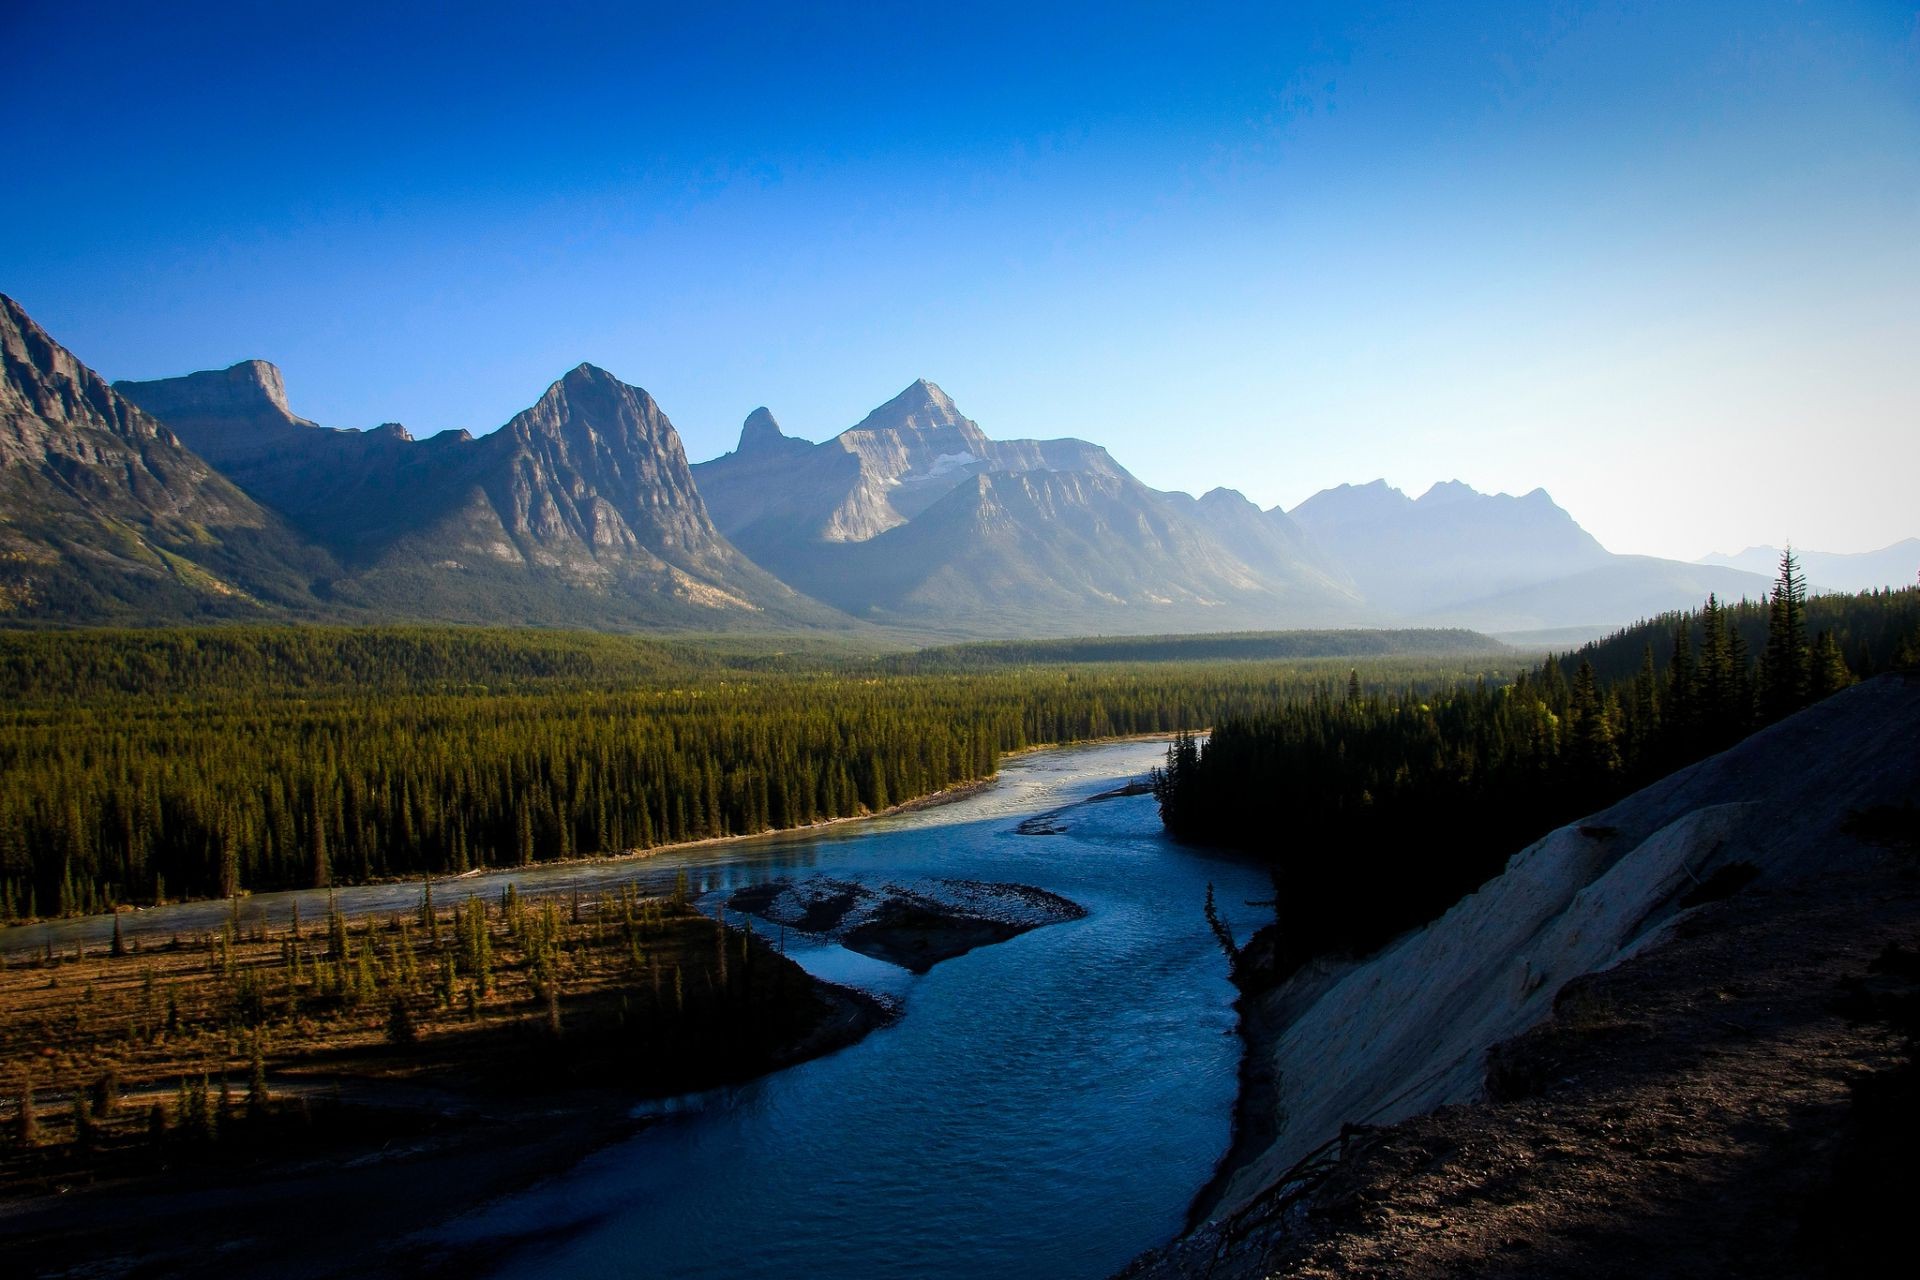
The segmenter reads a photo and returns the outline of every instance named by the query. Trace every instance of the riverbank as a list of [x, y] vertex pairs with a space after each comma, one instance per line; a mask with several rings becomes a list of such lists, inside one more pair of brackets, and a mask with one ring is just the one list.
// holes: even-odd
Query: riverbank
[[[633, 1132], [636, 1101], [732, 1085], [848, 1046], [896, 1016], [882, 1001], [816, 980], [749, 932], [725, 927], [680, 903], [624, 896], [593, 901], [518, 898], [359, 925], [339, 917], [281, 930], [233, 931], [175, 946], [8, 964], [0, 973], [0, 1074], [9, 1095], [0, 1114], [0, 1242], [33, 1273], [137, 1261], [142, 1275], [196, 1274], [213, 1246], [273, 1274], [317, 1274], [315, 1253], [363, 1275], [365, 1258], [391, 1254], [396, 1222], [410, 1230], [574, 1164], [590, 1150]], [[314, 1223], [328, 1224], [325, 1238], [304, 1249]], [[396, 1254], [395, 1274], [419, 1270]]]
[[[543, 861], [520, 867], [483, 867], [455, 875], [374, 878], [337, 886], [337, 910], [351, 919], [392, 912], [392, 902], [363, 906], [354, 903], [355, 891], [431, 885], [443, 892], [456, 891], [478, 878], [508, 878], [520, 872], [550, 874], [571, 869], [583, 871], [705, 850], [724, 850], [782, 838], [801, 838], [862, 823], [940, 808], [967, 800], [993, 788], [1001, 776], [1000, 772], [875, 810], [801, 825], [670, 843], [612, 853]], [[174, 932], [217, 927], [236, 899], [185, 899], [144, 907], [123, 907], [116, 913], [14, 920], [0, 924], [0, 955], [24, 955], [53, 946], [60, 949], [105, 947], [109, 943], [117, 924], [125, 937], [162, 937]], [[1115, 736], [1068, 743], [1037, 744], [1001, 753], [1002, 763], [1054, 750], [1167, 740], [1166, 733]], [[239, 895], [241, 914], [291, 894], [314, 894], [324, 890], [267, 890]], [[199, 919], [181, 920], [182, 908], [199, 908]], [[1133, 782], [1113, 794], [1135, 794]]]
[[1836, 696], [1521, 852], [1504, 873], [1438, 920], [1371, 957], [1304, 969], [1275, 983], [1252, 972], [1241, 1001], [1246, 1052], [1237, 1138], [1181, 1239], [1134, 1262], [1126, 1277], [1441, 1276], [1854, 1275], [1901, 1242], [1889, 1194], [1919, 1133], [1912, 1008], [1920, 995], [1920, 799], [1919, 680], [1891, 675]]

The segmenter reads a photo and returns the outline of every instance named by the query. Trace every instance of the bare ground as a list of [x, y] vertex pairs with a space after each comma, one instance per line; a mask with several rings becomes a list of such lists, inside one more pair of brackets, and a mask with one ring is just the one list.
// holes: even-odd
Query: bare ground
[[1914, 1085], [1908, 1041], [1920, 972], [1920, 883], [1911, 854], [1891, 851], [1877, 867], [1772, 889], [1746, 888], [1691, 915], [1663, 945], [1563, 989], [1551, 1020], [1492, 1051], [1486, 1098], [1377, 1130], [1350, 1132], [1232, 1217], [1209, 1225], [1130, 1266], [1126, 1276], [1606, 1277], [1862, 1275], [1879, 1250], [1904, 1239], [1902, 1217], [1875, 1210], [1882, 1201], [1910, 1206], [1914, 1187]]

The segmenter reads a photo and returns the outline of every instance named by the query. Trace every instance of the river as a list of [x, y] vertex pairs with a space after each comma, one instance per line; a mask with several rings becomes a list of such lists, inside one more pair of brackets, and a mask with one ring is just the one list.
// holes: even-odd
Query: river
[[[1091, 799], [1158, 764], [1165, 742], [1133, 741], [1039, 751], [1007, 760], [993, 786], [948, 805], [810, 831], [663, 852], [652, 857], [502, 872], [435, 883], [436, 898], [497, 891], [510, 879], [526, 891], [597, 890], [625, 881], [665, 888], [684, 870], [708, 902], [749, 883], [814, 874], [877, 883], [948, 877], [1031, 884], [1077, 901], [1089, 914], [944, 962], [923, 976], [788, 933], [787, 952], [816, 974], [898, 999], [904, 1016], [853, 1047], [720, 1094], [656, 1108], [662, 1119], [558, 1176], [427, 1231], [414, 1243], [480, 1248], [499, 1276], [1101, 1277], [1178, 1231], [1187, 1205], [1227, 1146], [1239, 1051], [1226, 966], [1202, 915], [1207, 884], [1240, 937], [1258, 923], [1270, 887], [1258, 868], [1167, 842], [1150, 796]], [[132, 916], [129, 931], [145, 935], [218, 927], [226, 904], [191, 904]], [[111, 926], [96, 918], [6, 931], [7, 949], [104, 941]], [[418, 903], [417, 884], [340, 890], [340, 905], [352, 911], [398, 909]], [[294, 898], [315, 919], [326, 895], [255, 895], [240, 910], [284, 920]]]

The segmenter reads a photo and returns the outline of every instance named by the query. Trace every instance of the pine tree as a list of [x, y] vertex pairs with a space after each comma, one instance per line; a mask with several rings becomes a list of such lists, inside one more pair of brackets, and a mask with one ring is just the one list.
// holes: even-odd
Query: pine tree
[[1633, 680], [1631, 710], [1627, 720], [1627, 731], [1623, 754], [1627, 764], [1637, 770], [1644, 769], [1660, 730], [1659, 684], [1652, 643], [1650, 639], [1645, 647], [1641, 666]]
[[246, 1108], [249, 1119], [257, 1120], [263, 1115], [270, 1101], [268, 1090], [263, 1051], [260, 1038], [257, 1033], [253, 1038], [250, 1050], [248, 1085]]
[[1672, 653], [1668, 669], [1664, 702], [1664, 736], [1671, 759], [1691, 759], [1699, 736], [1700, 702], [1699, 680], [1694, 658], [1690, 625], [1683, 619], [1675, 630]]
[[110, 1118], [117, 1108], [120, 1098], [120, 1084], [117, 1072], [110, 1067], [97, 1078], [92, 1088], [92, 1107], [94, 1115], [102, 1119]]
[[1762, 720], [1769, 722], [1786, 717], [1806, 704], [1810, 689], [1810, 648], [1807, 642], [1805, 615], [1808, 586], [1790, 546], [1783, 553], [1777, 578], [1770, 596], [1767, 641], [1762, 655], [1760, 695]]
[[1571, 684], [1570, 705], [1571, 724], [1568, 739], [1567, 756], [1576, 785], [1585, 787], [1599, 784], [1619, 770], [1621, 762], [1595, 673], [1589, 660], [1583, 658]]
[[94, 1141], [96, 1130], [88, 1099], [84, 1092], [75, 1089], [71, 1102], [74, 1145], [84, 1148], [90, 1147]]
[[409, 1004], [403, 996], [395, 993], [390, 1004], [387, 1026], [387, 1037], [392, 1044], [406, 1047], [416, 1042], [418, 1034]]
[[1821, 631], [1811, 650], [1809, 678], [1809, 697], [1814, 700], [1822, 699], [1852, 684], [1854, 678], [1834, 637], [1829, 629]]
[[37, 1146], [39, 1141], [39, 1128], [34, 1084], [30, 1076], [22, 1080], [20, 1104], [16, 1116], [16, 1137], [19, 1144], [26, 1147]]

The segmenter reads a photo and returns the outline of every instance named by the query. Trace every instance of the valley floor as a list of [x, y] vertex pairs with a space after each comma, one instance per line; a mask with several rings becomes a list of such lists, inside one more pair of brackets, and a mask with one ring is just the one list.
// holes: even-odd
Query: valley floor
[[0, 968], [0, 1126], [0, 1245], [11, 1275], [199, 1275], [214, 1256], [233, 1274], [286, 1276], [451, 1274], [472, 1269], [441, 1247], [418, 1244], [413, 1234], [572, 1164], [634, 1130], [637, 1100], [717, 1088], [844, 1047], [892, 1019], [893, 1011], [871, 997], [816, 980], [767, 944], [670, 901], [626, 895], [511, 900], [499, 909], [468, 901], [414, 934], [410, 917], [333, 918], [304, 930], [257, 927], [151, 945], [7, 960]]

